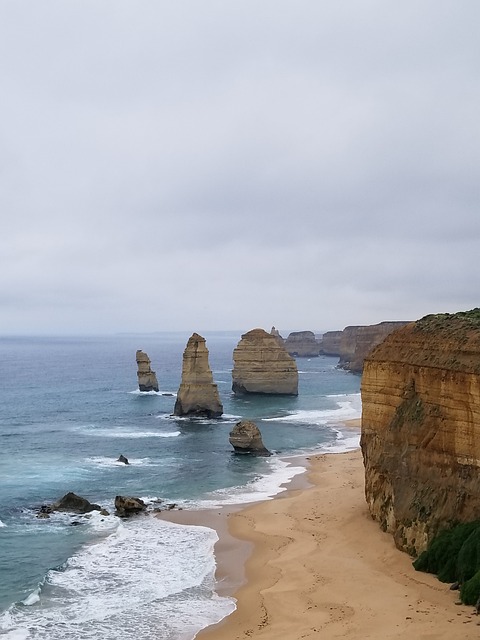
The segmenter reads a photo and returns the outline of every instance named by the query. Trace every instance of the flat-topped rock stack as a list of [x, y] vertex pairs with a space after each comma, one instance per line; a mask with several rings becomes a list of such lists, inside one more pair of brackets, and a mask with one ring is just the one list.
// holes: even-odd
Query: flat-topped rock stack
[[183, 354], [182, 378], [174, 409], [174, 416], [196, 416], [212, 418], [221, 416], [223, 412], [223, 407], [220, 400], [217, 386], [214, 382], [208, 359], [208, 352], [205, 339], [195, 332], [189, 339]]
[[283, 345], [279, 343], [278, 338], [262, 329], [256, 328], [243, 335], [233, 353], [234, 367], [232, 373], [232, 391], [237, 394], [250, 394], [298, 395], [298, 372], [295, 360], [287, 352]]
[[320, 342], [316, 340], [314, 332], [310, 331], [300, 331], [296, 332], [291, 332], [285, 341], [284, 345], [289, 355], [299, 357], [317, 357], [320, 352]]
[[136, 350], [137, 373], [138, 383], [140, 391], [145, 392], [155, 391], [158, 392], [159, 388], [157, 378], [155, 372], [151, 370], [151, 362], [147, 354], [141, 350]]

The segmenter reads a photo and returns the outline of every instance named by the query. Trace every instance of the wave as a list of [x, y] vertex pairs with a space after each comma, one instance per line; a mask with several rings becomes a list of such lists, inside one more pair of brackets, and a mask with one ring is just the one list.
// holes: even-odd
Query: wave
[[281, 416], [269, 418], [263, 418], [262, 421], [267, 422], [287, 422], [311, 425], [323, 426], [341, 423], [347, 420], [356, 419], [361, 417], [361, 399], [360, 394], [346, 394], [344, 395], [327, 396], [331, 398], [337, 398], [336, 403], [336, 408], [316, 410], [301, 410], [293, 411]]
[[0, 520], [0, 528], [4, 528], [8, 526]]
[[126, 463], [121, 462], [114, 458], [102, 456], [86, 457], [85, 459], [85, 463], [92, 464], [96, 466], [109, 467], [127, 467], [131, 465], [134, 466], [159, 466], [159, 463], [153, 461], [149, 458], [128, 458], [129, 465], [124, 464]]
[[137, 389], [128, 392], [129, 394], [141, 396], [156, 396], [175, 397], [177, 396], [177, 392], [165, 391], [151, 391], [145, 392]]
[[68, 559], [60, 570], [50, 570], [37, 588], [21, 603], [11, 606], [0, 618], [0, 634], [10, 639], [50, 639], [54, 628], [56, 640], [92, 640], [100, 637], [105, 640], [118, 639], [118, 619], [122, 620], [122, 636], [146, 640], [153, 636], [161, 638], [192, 636], [207, 625], [216, 623], [235, 609], [234, 599], [218, 597], [213, 591], [215, 565], [213, 547], [218, 537], [214, 531], [205, 527], [176, 525], [151, 517], [143, 517], [124, 523], [118, 519], [116, 529], [100, 541], [86, 546]]
[[163, 432], [159, 431], [140, 431], [124, 430], [119, 428], [109, 429], [97, 429], [95, 428], [90, 431], [91, 435], [102, 437], [138, 439], [139, 438], [166, 438], [177, 437], [181, 435], [180, 431]]

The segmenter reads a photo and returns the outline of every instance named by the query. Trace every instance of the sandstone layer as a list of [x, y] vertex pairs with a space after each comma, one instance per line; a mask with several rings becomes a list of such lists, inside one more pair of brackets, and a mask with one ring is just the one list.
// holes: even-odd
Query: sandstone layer
[[357, 326], [347, 326], [342, 332], [340, 341], [339, 358], [338, 366], [354, 373], [362, 373], [364, 360], [374, 347], [381, 343], [391, 332], [406, 325], [407, 322], [398, 321], [396, 322], [383, 322], [375, 325]]
[[365, 360], [361, 389], [363, 406], [361, 445], [365, 467], [365, 485], [366, 499], [371, 513], [383, 529], [393, 534], [397, 546], [413, 554], [421, 552], [438, 531], [457, 522], [468, 522], [480, 518], [480, 309], [469, 312], [428, 316], [391, 333]]
[[333, 356], [340, 356], [340, 344], [342, 335], [342, 331], [328, 331], [323, 334], [320, 343], [320, 352], [322, 355]]
[[136, 351], [137, 372], [139, 391], [146, 392], [154, 391], [158, 392], [159, 388], [157, 378], [155, 372], [151, 370], [151, 362], [147, 354], [141, 350]]
[[316, 339], [315, 334], [311, 331], [299, 331], [297, 332], [291, 332], [285, 341], [284, 345], [289, 355], [299, 357], [315, 357], [319, 355], [320, 351], [320, 343]]
[[243, 335], [233, 353], [234, 367], [232, 373], [232, 390], [237, 394], [245, 394], [249, 393], [260, 394], [298, 395], [298, 370], [294, 359], [287, 352], [274, 336], [261, 329], [254, 329]]
[[237, 423], [229, 435], [229, 441], [236, 453], [243, 454], [250, 454], [258, 456], [270, 456], [271, 454], [264, 445], [260, 431], [255, 423], [251, 421], [245, 420]]
[[217, 386], [214, 382], [208, 359], [208, 352], [205, 339], [195, 332], [189, 339], [183, 355], [182, 377], [174, 409], [174, 416], [200, 416], [212, 418], [221, 416], [223, 412], [223, 407], [220, 401]]

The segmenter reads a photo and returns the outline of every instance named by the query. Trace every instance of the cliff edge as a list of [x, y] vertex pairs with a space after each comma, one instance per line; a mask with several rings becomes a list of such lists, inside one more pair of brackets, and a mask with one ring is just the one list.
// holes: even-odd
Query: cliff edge
[[480, 308], [453, 314], [430, 315], [395, 331], [373, 350], [365, 360], [361, 388], [363, 410], [361, 444], [365, 467], [365, 493], [370, 512], [384, 530], [393, 534], [397, 546], [413, 555], [421, 553], [437, 532], [458, 522], [469, 522], [480, 518]]

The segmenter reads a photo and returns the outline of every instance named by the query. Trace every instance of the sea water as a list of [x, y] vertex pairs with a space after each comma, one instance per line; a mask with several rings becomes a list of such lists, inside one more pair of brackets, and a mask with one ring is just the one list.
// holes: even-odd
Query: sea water
[[[299, 397], [234, 396], [231, 391], [232, 352], [240, 337], [239, 333], [205, 333], [213, 373], [225, 411], [220, 419], [182, 419], [171, 416], [181, 377], [182, 354], [189, 336], [183, 333], [72, 338], [0, 338], [0, 636], [13, 640], [41, 640], [133, 637], [181, 640], [192, 639], [198, 630], [225, 617], [235, 608], [235, 600], [215, 594], [215, 532], [211, 528], [171, 524], [151, 515], [159, 500], [185, 508], [196, 509], [267, 499], [284, 489], [283, 484], [303, 470], [301, 456], [314, 451], [335, 452], [358, 447], [358, 433], [342, 427], [342, 420], [360, 417], [359, 377], [338, 369], [336, 357], [298, 358]], [[40, 506], [54, 502], [70, 490], [102, 506], [112, 513], [115, 494], [141, 496], [149, 505], [150, 513], [125, 520], [95, 512], [83, 517], [55, 512], [49, 519], [36, 518]], [[234, 455], [227, 436], [237, 420], [251, 418], [259, 425], [265, 445], [274, 455], [268, 459]], [[159, 393], [140, 393], [137, 386], [135, 350], [147, 351], [159, 381]], [[130, 460], [129, 466], [116, 461], [121, 453]]]

